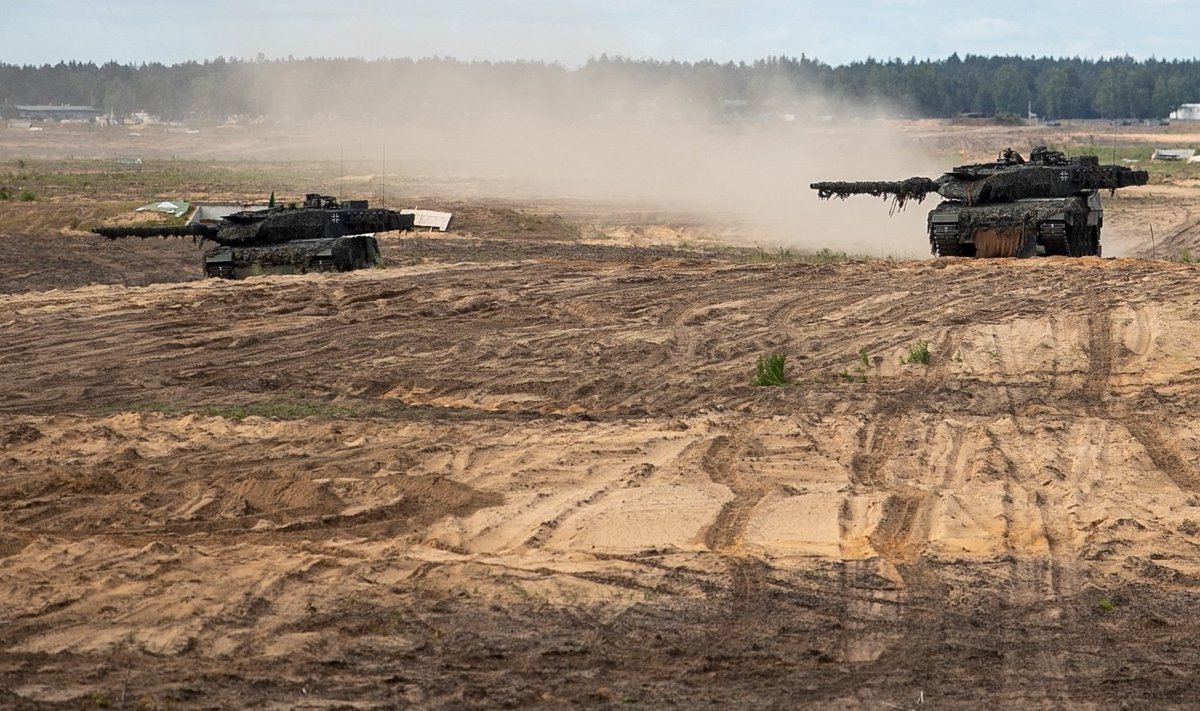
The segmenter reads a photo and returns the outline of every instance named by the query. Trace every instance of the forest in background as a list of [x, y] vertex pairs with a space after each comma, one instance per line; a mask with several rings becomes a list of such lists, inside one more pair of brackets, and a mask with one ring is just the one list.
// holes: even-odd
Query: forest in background
[[772, 57], [748, 63], [640, 60], [602, 55], [575, 69], [541, 62], [465, 62], [447, 58], [366, 60], [358, 59], [219, 59], [170, 65], [64, 62], [55, 65], [27, 66], [0, 63], [0, 110], [10, 113], [17, 104], [86, 104], [120, 116], [142, 110], [169, 120], [227, 120], [233, 117], [262, 117], [266, 120], [460, 118], [499, 111], [532, 112], [551, 118], [648, 118], [703, 116], [748, 117], [768, 114], [951, 117], [965, 113], [1024, 118], [1028, 109], [1047, 118], [1163, 119], [1181, 103], [1200, 103], [1200, 60], [1043, 58], [955, 56], [940, 60], [868, 60], [835, 67], [807, 57]]

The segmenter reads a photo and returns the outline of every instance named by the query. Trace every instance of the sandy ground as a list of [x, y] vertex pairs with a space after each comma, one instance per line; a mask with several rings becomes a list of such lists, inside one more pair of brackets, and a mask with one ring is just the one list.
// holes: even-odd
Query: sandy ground
[[[831, 264], [737, 264], [703, 250], [664, 247], [674, 228], [630, 225], [609, 243], [486, 231], [504, 222], [485, 209], [459, 234], [384, 238], [389, 268], [345, 274], [197, 281], [196, 248], [186, 241], [102, 243], [48, 270], [43, 245], [88, 239], [64, 233], [6, 237], [0, 325], [0, 707], [11, 708], [895, 708], [1191, 708], [1197, 692], [1200, 577], [1199, 266], [1140, 259], [936, 260]], [[1120, 200], [1108, 218], [1124, 225], [1188, 210], [1155, 187]], [[749, 384], [757, 358], [786, 352], [793, 384], [777, 389]], [[923, 340], [932, 354], [928, 365], [901, 362]]]

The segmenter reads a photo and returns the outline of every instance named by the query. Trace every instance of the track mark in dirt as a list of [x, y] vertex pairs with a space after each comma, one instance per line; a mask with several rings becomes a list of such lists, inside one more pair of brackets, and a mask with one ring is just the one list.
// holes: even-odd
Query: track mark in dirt
[[[1072, 542], [1071, 530], [1077, 528], [1071, 521], [1062, 501], [1050, 501], [1039, 491], [1035, 496], [1042, 522], [1042, 533], [1047, 542], [1048, 556], [1033, 578], [1035, 584], [1033, 601], [1041, 600], [1058, 601], [1075, 596], [1078, 591], [1078, 554]], [[1039, 563], [1039, 559], [1033, 559], [1026, 563]]]
[[715, 484], [726, 486], [733, 492], [732, 500], [728, 501], [704, 534], [704, 543], [715, 552], [729, 552], [737, 548], [749, 522], [752, 510], [771, 492], [778, 488], [746, 475], [744, 461], [755, 445], [745, 441], [746, 434], [745, 430], [736, 430], [730, 435], [720, 435], [713, 438], [701, 460], [701, 468]]
[[711, 308], [708, 304], [679, 309], [668, 315], [667, 324], [670, 330], [670, 336], [669, 343], [673, 343], [677, 349], [686, 355], [691, 355], [695, 352], [697, 338], [695, 334], [698, 327], [697, 320], [702, 318]]
[[855, 485], [880, 486], [884, 484], [882, 470], [885, 464], [892, 458], [899, 446], [900, 434], [903, 430], [904, 418], [895, 406], [879, 408], [870, 427], [864, 427], [860, 435], [864, 451], [854, 454], [851, 461], [852, 480]]
[[1128, 430], [1142, 445], [1156, 466], [1182, 489], [1189, 491], [1200, 492], [1200, 475], [1187, 461], [1176, 445], [1162, 435], [1158, 423], [1141, 416], [1134, 415], [1123, 419], [1123, 423]]
[[958, 427], [950, 427], [951, 444], [945, 460], [946, 464], [941, 483], [942, 488], [947, 489], [955, 488], [965, 485], [967, 478], [967, 474], [970, 457], [963, 457], [964, 441], [968, 435]]
[[756, 617], [767, 598], [766, 588], [770, 567], [759, 559], [744, 556], [735, 558], [730, 561], [731, 586], [730, 591], [734, 619]]
[[752, 510], [770, 491], [770, 486], [752, 480], [741, 474], [742, 460], [748, 448], [742, 440], [742, 433], [737, 432], [732, 435], [720, 435], [713, 439], [701, 460], [701, 466], [713, 482], [727, 487], [734, 493], [734, 498], [725, 504], [703, 536], [706, 544], [713, 552], [727, 552], [739, 544], [749, 521]]
[[840, 565], [837, 598], [841, 604], [838, 625], [841, 631], [836, 646], [836, 655], [840, 661], [862, 663], [876, 660], [902, 639], [903, 633], [892, 625], [900, 621], [910, 597], [907, 584], [888, 580], [880, 575], [878, 561], [864, 560], [860, 561], [843, 561]]
[[[1101, 415], [1119, 421], [1143, 447], [1155, 465], [1183, 490], [1200, 492], [1200, 474], [1191, 466], [1176, 444], [1163, 436], [1158, 424], [1158, 418], [1148, 417], [1142, 413], [1127, 413], [1110, 406], [1103, 408]], [[1114, 347], [1111, 337], [1111, 319], [1107, 312], [1089, 316], [1089, 357], [1091, 365], [1084, 391], [1097, 402], [1102, 399], [1111, 375]], [[1137, 314], [1139, 330], [1139, 345], [1144, 339], [1148, 350], [1149, 325], [1142, 320], [1148, 318], [1141, 309]]]
[[926, 516], [931, 494], [917, 491], [905, 491], [888, 497], [885, 502], [882, 515], [874, 531], [869, 534], [869, 540], [873, 548], [881, 555], [891, 560], [905, 560], [913, 557], [917, 550], [913, 537], [915, 528], [920, 520]]
[[540, 547], [565, 522], [576, 515], [579, 511], [595, 504], [617, 491], [637, 485], [638, 480], [643, 479], [651, 475], [654, 470], [654, 465], [647, 463], [631, 468], [628, 475], [614, 480], [585, 497], [578, 500], [571, 506], [560, 513], [552, 519], [542, 523], [537, 529], [523, 544], [528, 547]]
[[1103, 401], [1107, 392], [1112, 370], [1113, 354], [1111, 315], [1106, 311], [1091, 313], [1088, 317], [1089, 342], [1088, 347], [1089, 368], [1084, 385], [1084, 391], [1088, 398], [1097, 403]]
[[1154, 316], [1150, 308], [1144, 306], [1134, 310], [1134, 316], [1135, 338], [1131, 350], [1135, 355], [1142, 356], [1149, 354], [1153, 342], [1154, 332]]

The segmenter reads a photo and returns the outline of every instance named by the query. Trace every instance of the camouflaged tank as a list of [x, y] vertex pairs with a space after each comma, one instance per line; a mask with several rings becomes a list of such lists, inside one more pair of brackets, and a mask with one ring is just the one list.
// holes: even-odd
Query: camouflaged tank
[[303, 273], [315, 271], [347, 271], [374, 266], [380, 262], [380, 251], [374, 233], [395, 230], [412, 230], [415, 216], [383, 208], [369, 208], [367, 201], [347, 201], [341, 204], [333, 197], [308, 193], [303, 205], [240, 211], [226, 216], [214, 225], [198, 223], [175, 227], [114, 227], [94, 228], [92, 232], [110, 239], [190, 236], [197, 240], [215, 242], [216, 246], [204, 253], [204, 269], [206, 276], [232, 279], [267, 273]]
[[932, 253], [941, 256], [996, 257], [1030, 257], [1038, 255], [1093, 256], [1101, 255], [1100, 234], [1104, 223], [1099, 191], [1147, 184], [1148, 172], [1115, 165], [1101, 165], [1096, 156], [1067, 157], [1061, 152], [1036, 147], [1027, 161], [1010, 147], [1001, 152], [996, 162], [958, 166], [936, 180], [918, 177], [896, 182], [817, 182], [810, 185], [822, 199], [862, 194], [893, 199], [892, 209], [902, 209], [909, 200], [923, 201], [928, 194], [936, 193], [945, 199], [929, 214], [928, 229]]

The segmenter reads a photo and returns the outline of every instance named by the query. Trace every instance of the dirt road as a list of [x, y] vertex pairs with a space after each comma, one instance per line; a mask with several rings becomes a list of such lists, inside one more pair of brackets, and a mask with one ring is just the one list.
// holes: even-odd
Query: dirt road
[[[699, 254], [514, 241], [485, 259], [462, 260], [463, 241], [426, 239], [388, 242], [393, 268], [346, 274], [51, 289], [0, 294], [0, 706], [19, 708], [364, 708], [559, 707], [1094, 708], [1191, 705], [1200, 661], [1194, 646], [1200, 573], [1200, 424], [1197, 420], [1200, 270], [1190, 265], [1131, 260], [950, 261], [737, 265]], [[749, 384], [758, 356], [787, 353], [792, 386], [766, 389]], [[901, 363], [921, 340], [932, 354], [929, 365]]]

